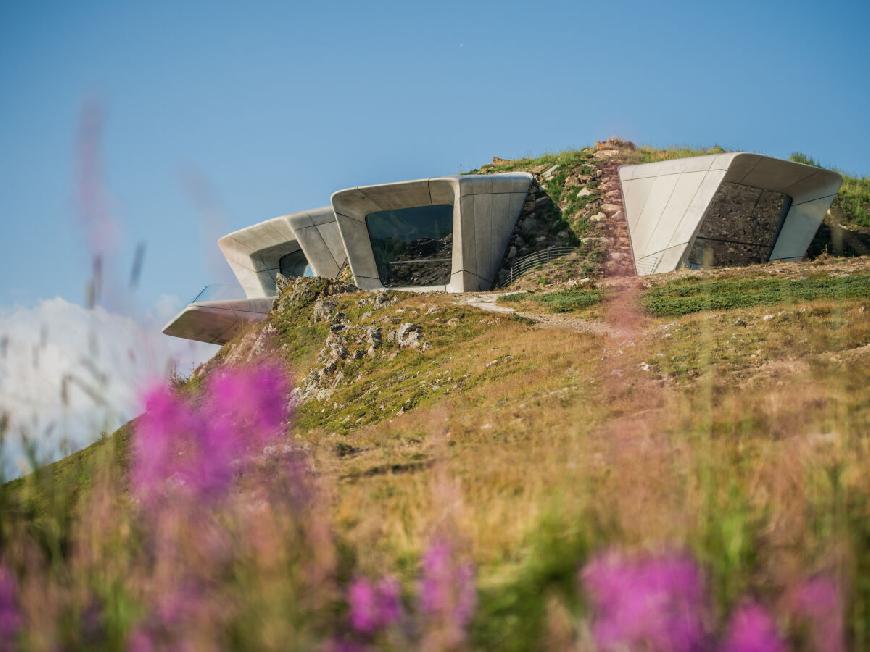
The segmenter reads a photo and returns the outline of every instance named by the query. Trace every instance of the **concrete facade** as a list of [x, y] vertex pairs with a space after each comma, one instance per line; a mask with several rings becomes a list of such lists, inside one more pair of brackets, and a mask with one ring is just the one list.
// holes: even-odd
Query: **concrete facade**
[[[636, 267], [640, 275], [671, 271], [683, 265], [715, 265], [802, 258], [842, 182], [839, 174], [818, 168], [755, 154], [737, 152], [621, 167], [619, 173]], [[782, 207], [783, 215], [776, 215], [777, 207]]]
[[[247, 298], [218, 301], [194, 301], [164, 328], [165, 334], [219, 344], [227, 342], [241, 327], [266, 317], [276, 294], [275, 277], [282, 268], [286, 274], [336, 277], [347, 262], [358, 287], [367, 290], [390, 288], [460, 292], [492, 289], [533, 179], [527, 172], [430, 178], [345, 189], [333, 193], [330, 206], [280, 216], [223, 236], [218, 244]], [[634, 261], [639, 275], [670, 271], [682, 266], [736, 265], [773, 260], [802, 258], [841, 184], [843, 179], [835, 172], [754, 154], [729, 153], [620, 167], [619, 174]]]
[[408, 288], [460, 292], [490, 289], [495, 281], [509, 240], [533, 177], [526, 173], [489, 174], [433, 178], [353, 188], [337, 191], [332, 196], [332, 206], [356, 286], [366, 290], [384, 288], [376, 263], [366, 219], [371, 213], [427, 206], [453, 205], [452, 251], [449, 282], [443, 286]]
[[274, 302], [274, 298], [258, 298], [222, 301], [207, 301], [190, 304], [170, 321], [163, 329], [163, 333], [181, 338], [222, 345], [234, 337], [245, 325], [265, 319]]
[[231, 233], [219, 239], [218, 245], [248, 298], [262, 298], [276, 295], [275, 278], [279, 270], [280, 259], [286, 255], [301, 251], [305, 256], [313, 274], [318, 276], [335, 277], [344, 261], [345, 257], [334, 214], [329, 206], [277, 217]]

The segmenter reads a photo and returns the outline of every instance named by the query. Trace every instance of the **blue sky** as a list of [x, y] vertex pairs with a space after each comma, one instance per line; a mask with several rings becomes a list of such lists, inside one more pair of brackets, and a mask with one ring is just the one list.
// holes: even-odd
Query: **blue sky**
[[512, 157], [580, 146], [613, 134], [648, 144], [720, 145], [784, 156], [797, 149], [852, 173], [870, 176], [870, 2], [527, 2], [246, 2], [39, 2], [4, 0], [0, 9], [0, 308], [9, 308], [56, 296], [82, 303], [89, 271], [89, 254], [76, 209], [76, 131], [84, 102], [97, 102], [105, 116], [102, 150], [111, 210], [119, 225], [116, 276], [125, 279], [138, 242], [148, 245], [137, 300], [147, 307], [165, 293], [185, 299], [221, 273], [214, 240], [220, 234], [279, 214], [326, 204], [333, 190], [351, 185], [452, 173], [484, 163], [494, 155]]

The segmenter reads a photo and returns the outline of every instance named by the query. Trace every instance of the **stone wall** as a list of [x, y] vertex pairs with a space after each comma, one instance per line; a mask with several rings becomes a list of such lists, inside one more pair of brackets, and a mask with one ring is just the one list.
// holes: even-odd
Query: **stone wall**
[[518, 259], [541, 250], [556, 246], [575, 246], [577, 241], [568, 224], [564, 219], [561, 212], [547, 193], [541, 186], [538, 179], [539, 175], [533, 173], [535, 177], [531, 185], [510, 239], [503, 261], [499, 276], [506, 274]]

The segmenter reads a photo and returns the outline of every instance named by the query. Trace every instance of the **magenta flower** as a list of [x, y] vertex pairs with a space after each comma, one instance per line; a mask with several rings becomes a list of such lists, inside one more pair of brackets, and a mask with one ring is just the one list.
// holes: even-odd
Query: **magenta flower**
[[673, 555], [631, 560], [616, 554], [606, 554], [588, 563], [581, 574], [585, 590], [589, 597], [593, 613], [592, 632], [599, 649], [603, 651], [637, 649], [659, 652], [692, 652], [703, 649], [707, 635], [704, 625], [704, 588], [700, 572], [695, 562], [686, 557]]
[[205, 387], [203, 398], [199, 406], [178, 396], [165, 386], [154, 389], [146, 397], [145, 413], [137, 423], [133, 452], [132, 480], [134, 491], [141, 500], [148, 501], [162, 495], [170, 486], [199, 498], [220, 495], [227, 488], [238, 466], [252, 455], [262, 452], [264, 446], [282, 436], [287, 416], [287, 392], [289, 388], [285, 375], [277, 365], [264, 364], [256, 366], [230, 369], [217, 374]]
[[754, 603], [745, 603], [732, 615], [725, 641], [721, 648], [721, 652], [786, 652], [786, 647], [777, 630], [776, 625], [772, 618], [764, 608]]
[[801, 585], [796, 592], [794, 603], [794, 610], [797, 615], [805, 619], [809, 626], [811, 636], [815, 649], [831, 652], [841, 652], [845, 651], [843, 613], [843, 608], [838, 589], [834, 581], [826, 577], [818, 577], [809, 580]]
[[436, 540], [428, 549], [424, 555], [420, 598], [422, 611], [439, 618], [461, 630], [465, 628], [472, 619], [476, 606], [477, 599], [475, 581], [475, 570], [471, 563], [461, 563], [456, 560], [453, 546], [445, 540]]
[[14, 577], [5, 565], [0, 562], [0, 650], [13, 649], [12, 642], [19, 632], [22, 625], [22, 619], [17, 600], [17, 585]]
[[209, 417], [211, 427], [210, 442], [222, 448], [225, 444], [224, 439], [228, 439], [232, 446], [248, 453], [257, 453], [283, 433], [288, 414], [287, 410], [289, 387], [286, 376], [278, 365], [262, 364], [255, 366], [230, 369], [217, 374], [209, 381], [204, 411]]
[[353, 629], [362, 634], [372, 634], [379, 630], [384, 629], [398, 620], [401, 614], [400, 589], [398, 582], [393, 578], [384, 578], [376, 585], [363, 577], [354, 581], [351, 585], [348, 592], [348, 602], [350, 606], [350, 618]]

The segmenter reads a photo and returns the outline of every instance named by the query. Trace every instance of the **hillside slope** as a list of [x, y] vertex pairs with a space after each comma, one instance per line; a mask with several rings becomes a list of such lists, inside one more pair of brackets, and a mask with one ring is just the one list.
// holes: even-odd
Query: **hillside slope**
[[[590, 292], [585, 288], [562, 290], [563, 302], [547, 301], [547, 291], [524, 296], [522, 315], [482, 312], [448, 295], [366, 294], [323, 280], [300, 280], [286, 286], [269, 320], [226, 346], [184, 389], [192, 393], [211, 369], [281, 355], [298, 380], [294, 436], [305, 445], [331, 498], [330, 521], [354, 553], [359, 572], [410, 574], [442, 506], [443, 478], [448, 476], [462, 500], [451, 508], [478, 566], [482, 614], [475, 634], [482, 648], [524, 649], [543, 632], [547, 599], [575, 604], [573, 574], [590, 550], [606, 547], [689, 549], [705, 562], [723, 613], [746, 591], [771, 595], [788, 589], [798, 573], [831, 568], [856, 578], [870, 572], [866, 435], [870, 421], [866, 392], [870, 376], [870, 262], [832, 260], [666, 275], [635, 285], [600, 285], [599, 300], [573, 307], [569, 298]], [[48, 471], [56, 480], [88, 478], [87, 450]], [[852, 585], [851, 624], [863, 622], [870, 597], [862, 584]], [[546, 320], [552, 313], [604, 327], [596, 331]]]
[[[845, 598], [845, 618], [853, 650], [870, 643], [870, 447], [866, 444], [870, 425], [870, 259], [821, 256], [814, 261], [675, 273], [641, 279], [605, 275], [607, 233], [597, 216], [604, 199], [593, 149], [539, 159], [497, 163], [499, 169], [530, 169], [551, 202], [542, 228], [556, 240], [576, 237], [582, 248], [509, 285], [513, 292], [465, 296], [359, 291], [341, 282], [318, 279], [285, 280], [269, 320], [249, 328], [176, 389], [195, 398], [214, 371], [265, 359], [282, 361], [295, 378], [293, 423], [286, 436], [304, 451], [327, 501], [326, 521], [339, 540], [344, 563], [362, 576], [396, 575], [409, 595], [431, 533], [449, 523], [477, 568], [478, 607], [471, 628], [472, 646], [481, 649], [571, 649], [582, 644], [588, 608], [576, 572], [600, 551], [684, 551], [700, 562], [715, 602], [711, 619], [720, 624], [748, 595], [784, 610], [784, 597], [803, 581], [820, 574], [839, 578]], [[1, 491], [3, 513], [20, 515], [47, 551], [71, 548], [74, 507], [104, 468], [127, 469], [130, 427]], [[809, 649], [795, 623], [779, 618], [796, 649]], [[1, 540], [9, 540], [15, 527], [8, 520], [0, 529]], [[639, 149], [630, 155], [642, 161], [653, 153]]]

